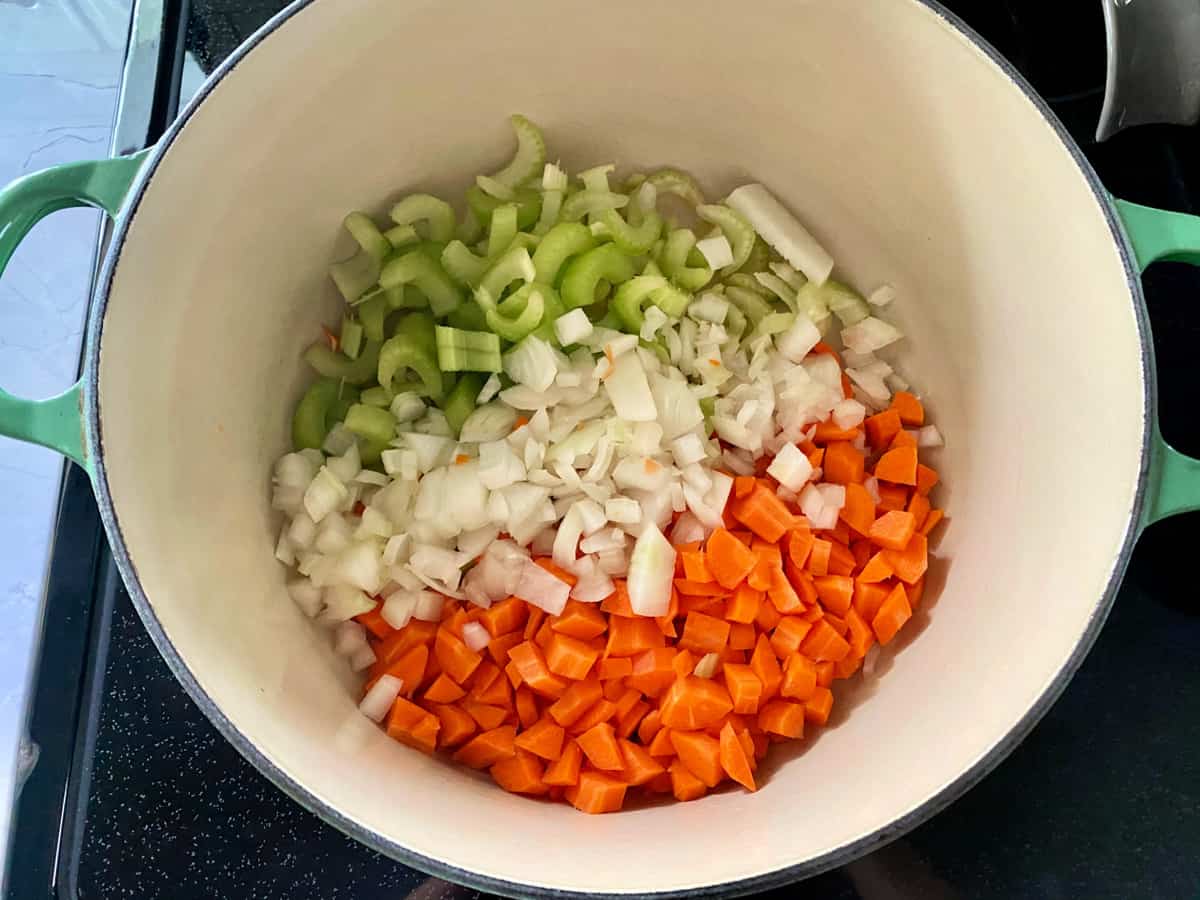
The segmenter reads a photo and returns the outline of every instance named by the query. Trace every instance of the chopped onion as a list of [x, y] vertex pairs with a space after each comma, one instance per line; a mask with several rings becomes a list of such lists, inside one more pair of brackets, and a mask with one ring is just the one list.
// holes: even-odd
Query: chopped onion
[[299, 578], [288, 581], [287, 590], [294, 603], [310, 618], [315, 617], [321, 610], [323, 604], [322, 597], [322, 589], [315, 585], [307, 578]]
[[604, 387], [618, 417], [629, 422], [641, 422], [656, 421], [657, 412], [645, 371], [637, 355], [627, 353], [616, 358], [604, 383]]
[[460, 432], [460, 442], [476, 443], [497, 441], [508, 436], [512, 431], [517, 418], [517, 413], [512, 407], [494, 402], [478, 406], [462, 424]]
[[694, 247], [705, 259], [709, 267], [714, 270], [720, 269], [730, 265], [735, 261], [731, 245], [726, 237], [722, 233], [717, 235], [697, 241]]
[[547, 391], [553, 384], [558, 371], [556, 357], [550, 345], [532, 333], [523, 339], [503, 357], [504, 372], [515, 382], [537, 392]]
[[704, 655], [696, 664], [692, 673], [696, 677], [708, 679], [713, 677], [716, 673], [720, 664], [720, 654], [711, 652]]
[[395, 676], [385, 673], [378, 678], [365, 695], [359, 705], [359, 710], [368, 718], [375, 722], [381, 722], [397, 699], [403, 687], [403, 681]]
[[439, 547], [425, 544], [419, 544], [414, 547], [408, 563], [408, 569], [417, 575], [445, 585], [452, 590], [457, 589], [461, 576], [461, 568], [469, 559], [464, 559], [465, 555]]
[[444, 603], [443, 596], [430, 590], [422, 590], [414, 592], [415, 602], [412, 617], [422, 621], [439, 622], [442, 616]]
[[878, 287], [867, 296], [867, 302], [873, 306], [882, 307], [892, 303], [896, 296], [896, 290], [892, 285], [884, 283]]
[[474, 621], [464, 623], [462, 627], [462, 639], [469, 649], [478, 653], [487, 647], [491, 640], [491, 636], [485, 627], [479, 623]]
[[[581, 551], [587, 554], [601, 553], [609, 550], [623, 548], [626, 542], [626, 534], [617, 527], [599, 532], [581, 541], [580, 546]], [[633, 523], [639, 521], [641, 517], [640, 508], [636, 501], [628, 500], [638, 512], [637, 516], [630, 520]]]
[[854, 399], [846, 399], [839, 402], [833, 409], [833, 420], [839, 429], [846, 431], [857, 427], [863, 422], [866, 412], [865, 406]]
[[426, 412], [426, 405], [419, 395], [413, 392], [401, 392], [394, 396], [389, 407], [390, 411], [398, 423], [415, 421], [423, 416]]
[[661, 375], [655, 375], [648, 381], [657, 415], [656, 420], [662, 431], [662, 440], [673, 441], [691, 431], [702, 424], [704, 419], [703, 412], [697, 399], [689, 389], [688, 382], [673, 380]]
[[783, 486], [794, 492], [799, 492], [808, 481], [812, 474], [813, 468], [807, 456], [792, 443], [786, 443], [780, 449], [768, 467], [767, 473], [776, 479]]
[[635, 544], [630, 560], [627, 584], [631, 608], [636, 615], [657, 617], [666, 615], [669, 607], [676, 553], [675, 549], [654, 524], [650, 523], [642, 532]]
[[348, 494], [346, 487], [328, 468], [323, 466], [306, 489], [303, 498], [304, 510], [314, 522], [320, 522], [330, 513], [335, 511]]
[[404, 435], [403, 439], [409, 449], [416, 453], [419, 472], [425, 474], [448, 464], [454, 451], [455, 442], [447, 437], [411, 432]]
[[380, 615], [392, 628], [399, 629], [405, 627], [413, 617], [418, 601], [425, 591], [399, 590], [387, 596], [380, 608]]
[[898, 340], [903, 336], [901, 332], [889, 323], [872, 316], [842, 330], [842, 338], [845, 346], [857, 352], [864, 353], [873, 352], [889, 345]]
[[356, 587], [343, 584], [327, 586], [322, 593], [324, 608], [318, 616], [318, 621], [327, 624], [334, 624], [351, 619], [355, 616], [372, 611], [377, 603]]
[[693, 432], [679, 436], [671, 442], [671, 449], [676, 465], [682, 468], [694, 463], [698, 463], [706, 458], [703, 442], [697, 434]]
[[493, 399], [500, 391], [502, 387], [502, 383], [497, 374], [492, 373], [485, 382], [476, 398], [476, 404], [482, 404], [487, 403]]
[[355, 672], [359, 672], [368, 668], [378, 660], [374, 651], [369, 645], [360, 648], [350, 657], [349, 662], [351, 671]]
[[944, 445], [944, 441], [940, 432], [935, 425], [928, 425], [919, 429], [917, 438], [919, 447], [926, 448], [940, 447]]
[[550, 615], [561, 615], [570, 593], [570, 585], [528, 559], [521, 569], [520, 578], [514, 591], [514, 595], [542, 609]]

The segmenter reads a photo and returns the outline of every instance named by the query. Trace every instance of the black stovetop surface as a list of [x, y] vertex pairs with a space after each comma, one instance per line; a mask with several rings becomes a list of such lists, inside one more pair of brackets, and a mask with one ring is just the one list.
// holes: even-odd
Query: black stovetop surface
[[[8, 887], [10, 897], [151, 898], [368, 898], [478, 896], [382, 858], [319, 821], [269, 784], [224, 741], [177, 684], [151, 643], [112, 567], [86, 477], [67, 470], [27, 729], [40, 754], [15, 807]], [[1200, 601], [1185, 566], [1199, 519], [1192, 514], [1155, 526], [1142, 538], [1108, 624], [1066, 693], [1024, 743], [982, 783], [932, 821], [869, 857], [775, 894], [819, 898], [1196, 897], [1200, 893]], [[1102, 146], [1090, 141], [1102, 100], [1104, 55], [1099, 3], [1093, 1], [995, 0], [947, 3], [1019, 67], [1073, 132], [1111, 191], [1129, 200], [1200, 213], [1200, 133], [1196, 128], [1148, 127], [1122, 134]], [[1144, 279], [1157, 352], [1164, 434], [1181, 449], [1200, 456], [1200, 428], [1191, 406], [1200, 384], [1195, 348], [1200, 334], [1200, 273], [1180, 264], [1159, 264]], [[284, 3], [267, 0], [165, 0], [162, 44], [147, 137], [153, 141], [174, 113], [184, 49], [207, 72]]]

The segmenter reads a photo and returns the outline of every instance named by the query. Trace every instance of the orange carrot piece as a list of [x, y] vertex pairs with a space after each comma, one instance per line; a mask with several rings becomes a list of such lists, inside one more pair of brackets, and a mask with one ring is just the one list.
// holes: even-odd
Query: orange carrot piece
[[681, 763], [708, 788], [715, 787], [723, 779], [723, 771], [720, 761], [720, 744], [716, 739], [702, 732], [694, 731], [686, 732], [670, 731], [670, 740]]
[[639, 724], [637, 730], [638, 737], [643, 745], [648, 746], [661, 729], [660, 709], [655, 708], [649, 710]]
[[895, 409], [890, 409], [865, 419], [864, 426], [868, 442], [877, 452], [889, 446], [895, 435], [902, 430], [903, 424], [899, 414]]
[[764, 732], [786, 738], [795, 739], [803, 736], [807, 705], [781, 700], [768, 702], [759, 712], [757, 718], [758, 727]]
[[650, 754], [656, 757], [675, 756], [675, 751], [670, 739], [671, 729], [663, 727], [659, 729], [655, 736], [650, 743], [648, 747]]
[[908, 448], [913, 450], [917, 449], [917, 439], [913, 434], [906, 430], [902, 430], [900, 433], [896, 434], [892, 441], [889, 449]]
[[738, 586], [725, 611], [725, 617], [729, 622], [748, 624], [754, 621], [763, 598], [763, 592], [755, 589], [744, 583]]
[[612, 726], [605, 721], [592, 727], [577, 737], [576, 741], [591, 764], [597, 768], [608, 771], [621, 770], [624, 766], [624, 760]]
[[533, 726], [518, 734], [515, 740], [515, 746], [546, 760], [552, 762], [558, 759], [562, 753], [565, 736], [565, 730], [550, 718], [541, 718]]
[[412, 697], [423, 681], [430, 655], [428, 645], [420, 644], [409, 650], [385, 669], [387, 673], [401, 680], [402, 684], [401, 695], [408, 697]]
[[517, 668], [524, 683], [537, 693], [550, 698], [560, 698], [566, 688], [566, 683], [550, 672], [543, 651], [534, 642], [527, 640], [510, 650], [510, 659]]
[[[632, 609], [625, 581], [618, 579], [614, 581], [614, 592], [602, 601], [600, 607], [601, 611], [615, 617], [633, 618], [635, 614]], [[611, 618], [609, 625], [611, 629], [613, 621]]]
[[565, 582], [573, 587], [578, 583], [578, 577], [555, 564], [552, 559], [544, 557], [534, 559], [534, 563], [560, 580]]
[[863, 661], [862, 657], [849, 654], [842, 660], [835, 664], [834, 673], [836, 679], [847, 679], [857, 672], [862, 665]]
[[851, 647], [849, 656], [861, 659], [875, 642], [875, 636], [872, 629], [853, 607], [846, 612], [845, 621], [849, 629], [848, 640]]
[[518, 718], [522, 728], [530, 728], [539, 720], [540, 714], [537, 702], [533, 693], [528, 687], [522, 685], [515, 690], [515, 705]]
[[614, 717], [616, 709], [615, 702], [602, 698], [585, 711], [583, 715], [568, 727], [568, 731], [574, 735], [579, 735], [602, 723], [607, 723]]
[[514, 755], [516, 730], [513, 725], [499, 727], [482, 733], [473, 738], [453, 755], [453, 759], [476, 769], [488, 768], [500, 760]]
[[640, 700], [641, 696], [640, 692], [632, 688], [627, 688], [615, 702], [616, 706], [616, 715], [618, 719], [623, 718], [636, 704]]
[[778, 693], [782, 680], [783, 674], [777, 658], [769, 640], [765, 634], [760, 634], [749, 665], [762, 685], [762, 700], [767, 700], [774, 696]]
[[381, 613], [382, 604], [378, 604], [375, 608], [365, 613], [355, 616], [354, 619], [361, 624], [376, 638], [381, 640], [387, 638], [396, 631], [383, 617]]
[[524, 640], [523, 634], [519, 631], [513, 631], [491, 640], [486, 648], [493, 662], [500, 666], [506, 666], [509, 661], [509, 651]]
[[571, 683], [557, 700], [547, 708], [547, 712], [560, 726], [567, 727], [573, 725], [588, 709], [602, 699], [603, 690], [599, 681], [594, 678]]
[[437, 746], [442, 749], [452, 748], [460, 744], [477, 731], [476, 721], [464, 710], [456, 706], [430, 703], [431, 712], [438, 718], [440, 724]]
[[677, 801], [685, 802], [702, 798], [707, 793], [707, 789], [703, 782], [693, 774], [678, 758], [671, 762], [669, 769], [672, 793]]
[[[706, 562], [709, 570], [720, 586], [726, 590], [731, 590], [737, 587], [753, 569], [757, 561], [752, 551], [724, 528], [717, 528], [709, 538], [706, 545]], [[681, 588], [681, 592], [687, 593]]]
[[551, 618], [551, 628], [558, 633], [581, 640], [589, 640], [604, 633], [608, 627], [604, 616], [595, 604], [585, 604], [569, 598], [561, 616]]
[[754, 625], [761, 631], [768, 632], [774, 628], [782, 617], [771, 602], [760, 604], [759, 610], [756, 616]]
[[454, 635], [450, 629], [443, 626], [438, 629], [434, 646], [437, 659], [443, 671], [460, 684], [468, 678], [483, 660], [481, 655], [467, 647], [463, 641]]
[[918, 532], [912, 535], [905, 549], [899, 551], [886, 549], [882, 551], [887, 562], [893, 569], [900, 580], [908, 584], [914, 584], [925, 574], [928, 564], [928, 542], [924, 534]]
[[668, 690], [660, 705], [660, 721], [668, 728], [697, 729], [706, 728], [726, 715], [733, 709], [733, 704], [725, 687], [713, 679], [705, 679], [689, 675], [677, 680]]
[[875, 553], [866, 564], [858, 575], [856, 581], [864, 583], [876, 583], [886, 580], [895, 574], [881, 551]]
[[870, 531], [870, 539], [879, 546], [887, 549], [899, 551], [905, 548], [916, 530], [916, 520], [913, 513], [902, 511], [889, 511], [874, 522]]
[[897, 412], [903, 425], [918, 428], [924, 424], [925, 414], [923, 406], [918, 398], [910, 392], [904, 391], [897, 391], [893, 397], [891, 408]]
[[602, 688], [604, 698], [615, 702], [627, 691], [622, 682], [614, 680], [608, 680], [606, 681], [602, 679]]
[[729, 649], [737, 651], [746, 651], [753, 650], [757, 637], [757, 631], [752, 623], [733, 623], [730, 630]]
[[479, 726], [480, 730], [487, 731], [499, 727], [507, 717], [507, 711], [500, 707], [480, 703], [470, 700], [465, 700], [461, 705], [462, 709], [468, 713]]
[[932, 507], [931, 503], [926, 496], [914, 491], [909, 500], [907, 511], [913, 515], [916, 530], [922, 530], [925, 521]]
[[862, 483], [865, 473], [865, 457], [851, 442], [844, 440], [830, 442], [826, 445], [823, 467], [824, 481], [844, 485]]
[[813, 442], [827, 445], [831, 442], [848, 442], [856, 438], [859, 432], [859, 428], [841, 429], [830, 419], [817, 425], [813, 438]]
[[621, 781], [598, 772], [587, 771], [580, 775], [578, 785], [570, 789], [567, 795], [576, 809], [591, 814], [598, 814], [619, 811], [623, 804], [627, 785]]
[[511, 659], [505, 666], [504, 672], [510, 683], [514, 689], [520, 688], [524, 683], [518, 664]]
[[705, 555], [701, 550], [684, 552], [679, 554], [683, 570], [683, 577], [687, 580], [699, 583], [710, 583], [715, 580], [708, 568]]
[[896, 485], [880, 482], [877, 487], [881, 498], [879, 505], [880, 510], [886, 511], [907, 509], [909, 490], [902, 485]]
[[804, 702], [804, 719], [816, 725], [823, 725], [827, 723], [833, 704], [833, 695], [827, 686], [818, 686], [812, 697]]
[[845, 504], [839, 514], [842, 520], [857, 533], [866, 536], [875, 519], [876, 506], [873, 498], [862, 484], [850, 483], [846, 485], [846, 493]]
[[708, 582], [697, 582], [678, 578], [673, 581], [674, 588], [685, 597], [694, 597], [715, 598], [724, 597], [729, 591], [714, 581]]
[[747, 496], [755, 489], [757, 482], [753, 476], [738, 476], [734, 478], [733, 493], [735, 497], [739, 498]]
[[620, 740], [620, 747], [624, 763], [620, 780], [631, 786], [638, 786], [648, 783], [664, 773], [666, 769], [657, 759], [650, 754], [646, 748], [627, 740]]
[[578, 783], [583, 756], [582, 751], [574, 740], [568, 740], [564, 745], [560, 756], [545, 772], [542, 779], [545, 784], [550, 785], [572, 786]]
[[423, 700], [432, 703], [446, 704], [453, 703], [465, 696], [466, 692], [447, 675], [443, 673], [437, 677], [424, 693]]
[[693, 611], [689, 613], [685, 621], [683, 633], [679, 641], [679, 646], [684, 649], [696, 651], [700, 656], [711, 652], [718, 653], [724, 650], [729, 638], [730, 626], [728, 622], [702, 613]]
[[783, 618], [771, 634], [770, 645], [776, 657], [781, 660], [798, 651], [800, 646], [812, 628], [812, 624], [797, 616], [788, 616]]
[[854, 608], [865, 621], [871, 621], [891, 589], [891, 585], [886, 583], [868, 583], [859, 579], [856, 583], [853, 604]]
[[[744, 525], [757, 536], [772, 543], [777, 542], [794, 524], [795, 518], [780, 498], [770, 489], [759, 482], [753, 491], [744, 497], [733, 500], [730, 504], [729, 509], [736, 520]], [[711, 548], [711, 537], [709, 543]]]
[[672, 648], [662, 647], [641, 653], [633, 659], [633, 671], [625, 680], [626, 685], [635, 688], [648, 697], [658, 697], [673, 683], [675, 676], [672, 668], [675, 652]]
[[514, 597], [510, 597], [493, 605], [482, 613], [479, 620], [488, 631], [493, 639], [519, 629], [524, 625], [529, 614], [529, 606], [521, 599]]
[[543, 782], [544, 766], [536, 757], [518, 748], [513, 756], [495, 763], [490, 769], [490, 774], [499, 786], [512, 793], [535, 795], [545, 794], [550, 788]]
[[632, 659], [625, 657], [619, 658], [609, 658], [600, 660], [597, 670], [598, 677], [602, 680], [620, 679], [632, 674], [633, 668]]
[[923, 577], [906, 589], [910, 606], [914, 610], [918, 609], [925, 589], [925, 580]]
[[828, 575], [814, 578], [814, 583], [819, 600], [824, 608], [840, 616], [845, 614], [846, 610], [850, 608], [852, 602], [854, 586], [854, 580], [848, 576], [842, 575]]
[[733, 728], [732, 724], [727, 722], [721, 730], [719, 740], [719, 758], [722, 769], [732, 779], [752, 792], [756, 790], [756, 786], [750, 762], [753, 756], [748, 759], [745, 749]]
[[944, 511], [939, 508], [932, 508], [929, 512], [925, 519], [924, 523], [920, 529], [921, 534], [928, 536], [944, 518]]
[[811, 630], [801, 644], [799, 649], [801, 653], [818, 662], [825, 661], [836, 662], [846, 656], [849, 652], [849, 644], [825, 618], [814, 624]]
[[939, 475], [935, 470], [922, 464], [918, 464], [917, 468], [916, 483], [917, 492], [923, 495], [928, 495], [939, 481]]
[[876, 465], [874, 474], [879, 479], [897, 484], [910, 485], [917, 485], [917, 452], [915, 447], [898, 447], [888, 451], [880, 457]]
[[643, 719], [649, 712], [652, 707], [646, 702], [639, 699], [626, 711], [617, 716], [616, 734], [623, 739], [627, 738], [634, 733]]
[[814, 539], [807, 565], [808, 571], [815, 576], [820, 576], [828, 574], [829, 568], [829, 561], [832, 550], [832, 544], [829, 540]]
[[672, 662], [672, 670], [677, 678], [682, 678], [691, 674], [695, 666], [696, 658], [690, 651], [686, 649], [678, 650]]
[[555, 633], [552, 628], [548, 616], [542, 623], [534, 636], [533, 641], [545, 652], [551, 640]]
[[545, 611], [537, 607], [529, 607], [527, 619], [523, 631], [524, 641], [532, 641], [538, 632], [546, 617]]
[[651, 649], [665, 646], [665, 637], [652, 618], [627, 618], [615, 616], [609, 619], [608, 639], [605, 654], [610, 657], [632, 656]]
[[817, 686], [817, 666], [812, 660], [798, 653], [793, 653], [787, 657], [784, 667], [784, 674], [781, 686], [781, 696], [802, 702], [811, 697]]
[[599, 651], [583, 641], [563, 633], [554, 633], [545, 650], [547, 666], [551, 672], [562, 677], [574, 680], [580, 680], [586, 677], [600, 655]]
[[903, 584], [897, 584], [885, 600], [872, 620], [871, 625], [881, 645], [885, 645], [893, 639], [900, 629], [911, 617], [912, 611]]
[[847, 543], [836, 541], [831, 541], [830, 558], [828, 566], [828, 574], [835, 575], [851, 575], [857, 567], [857, 562]]
[[726, 686], [733, 704], [733, 712], [740, 714], [755, 714], [762, 698], [763, 684], [748, 664], [725, 664], [722, 669]]
[[811, 530], [806, 522], [800, 522], [788, 533], [787, 546], [787, 554], [792, 565], [796, 568], [801, 570], [805, 568], [814, 543], [814, 537]]

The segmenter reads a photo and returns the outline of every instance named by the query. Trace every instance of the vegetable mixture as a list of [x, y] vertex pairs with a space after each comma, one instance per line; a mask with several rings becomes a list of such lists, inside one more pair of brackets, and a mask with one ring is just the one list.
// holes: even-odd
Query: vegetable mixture
[[728, 779], [754, 791], [756, 767], [773, 741], [796, 739], [831, 716], [832, 682], [872, 668], [878, 646], [892, 641], [921, 602], [930, 535], [944, 517], [929, 498], [939, 476], [920, 456], [943, 442], [919, 400], [877, 352], [902, 337], [880, 314], [896, 293], [886, 284], [865, 297], [831, 277], [835, 262], [763, 185], [749, 184], [712, 203], [689, 175], [670, 168], [617, 180], [609, 164], [570, 176], [548, 158], [542, 134], [528, 119], [512, 117], [518, 147], [511, 163], [468, 189], [463, 216], [441, 198], [415, 193], [393, 206], [386, 230], [360, 211], [343, 222], [360, 249], [329, 271], [347, 306], [339, 332], [328, 331], [303, 354], [318, 375], [295, 408], [294, 449], [275, 465], [273, 505], [287, 516], [275, 555], [294, 570], [288, 590], [303, 612], [331, 628], [336, 651], [366, 677], [360, 709], [400, 742], [485, 770], [507, 791], [566, 800], [587, 813], [619, 810], [632, 791], [695, 800]]

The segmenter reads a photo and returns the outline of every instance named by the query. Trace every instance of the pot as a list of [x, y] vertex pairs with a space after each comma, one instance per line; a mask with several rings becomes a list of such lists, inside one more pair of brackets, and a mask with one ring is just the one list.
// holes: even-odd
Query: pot
[[[298, 2], [270, 22], [218, 70], [155, 148], [129, 157], [63, 166], [20, 179], [0, 194], [0, 267], [38, 219], [67, 205], [106, 209], [116, 224], [90, 311], [82, 380], [62, 396], [35, 403], [0, 394], [0, 432], [58, 449], [90, 472], [116, 562], [146, 627], [181, 683], [226, 737], [259, 769], [304, 806], [376, 850], [449, 879], [504, 894], [696, 894], [751, 892], [839, 865], [903, 833], [958, 797], [1007, 755], [1058, 696], [1102, 626], [1139, 531], [1152, 521], [1200, 505], [1200, 465], [1164, 445], [1155, 423], [1154, 363], [1138, 272], [1158, 258], [1196, 259], [1200, 220], [1113, 200], [1050, 112], [1009, 65], [942, 8], [916, 0], [765, 0], [734, 15], [719, 3], [608, 3], [603, 27], [581, 27], [559, 3]], [[941, 502], [952, 518], [915, 632], [890, 646], [877, 679], [846, 683], [838, 707], [848, 712], [817, 738], [772, 757], [763, 788], [594, 818], [509, 795], [482, 779], [401, 746], [356, 712], [356, 683], [317, 628], [287, 599], [268, 500], [271, 463], [287, 448], [289, 414], [305, 377], [299, 355], [321, 321], [333, 321], [339, 303], [324, 274], [327, 261], [345, 254], [336, 225], [343, 213], [416, 188], [458, 196], [468, 174], [492, 169], [506, 152], [508, 112], [531, 115], [571, 169], [611, 160], [632, 168], [667, 163], [693, 171], [715, 196], [746, 180], [763, 179], [812, 229], [853, 284], [894, 283], [900, 327], [911, 337], [900, 362], [947, 436]]]

